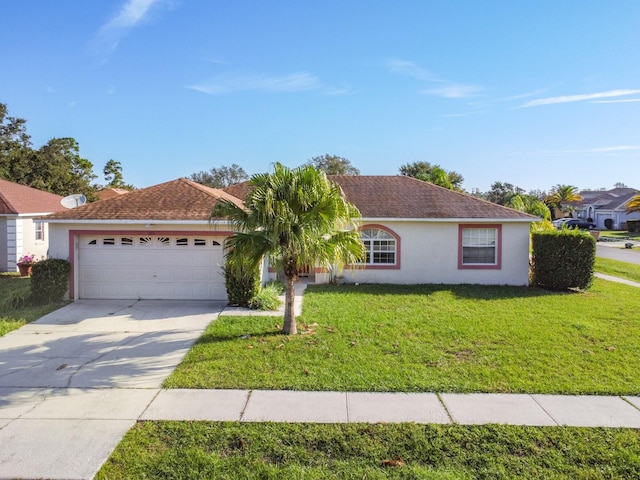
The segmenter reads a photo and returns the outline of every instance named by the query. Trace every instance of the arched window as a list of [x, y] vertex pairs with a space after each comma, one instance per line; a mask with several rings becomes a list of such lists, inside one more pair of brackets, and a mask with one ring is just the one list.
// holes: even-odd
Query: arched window
[[397, 255], [398, 255], [397, 248], [398, 247], [396, 238], [391, 233], [379, 228], [366, 227], [361, 230], [361, 237], [366, 249], [366, 256], [365, 265], [396, 265], [398, 260]]

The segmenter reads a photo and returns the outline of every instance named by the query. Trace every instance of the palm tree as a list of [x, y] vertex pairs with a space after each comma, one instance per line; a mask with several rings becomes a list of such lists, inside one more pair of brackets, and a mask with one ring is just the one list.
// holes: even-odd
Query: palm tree
[[579, 193], [577, 187], [569, 185], [561, 185], [559, 184], [552, 188], [550, 192], [544, 200], [544, 202], [550, 207], [563, 211], [562, 204], [568, 202], [577, 202], [582, 200], [582, 197]]
[[635, 212], [640, 212], [640, 193], [638, 193], [631, 199], [627, 205], [626, 213], [630, 213]]
[[254, 175], [249, 182], [251, 189], [242, 208], [228, 201], [220, 201], [212, 211], [212, 218], [228, 217], [236, 232], [225, 241], [227, 250], [257, 266], [266, 255], [273, 266], [282, 267], [285, 278], [285, 310], [283, 330], [285, 334], [297, 334], [294, 309], [295, 283], [302, 266], [311, 265], [330, 267], [335, 264], [351, 264], [363, 261], [365, 250], [357, 229], [361, 216], [357, 208], [345, 200], [339, 186], [328, 179], [325, 173], [309, 165], [290, 169], [276, 162], [274, 172]]

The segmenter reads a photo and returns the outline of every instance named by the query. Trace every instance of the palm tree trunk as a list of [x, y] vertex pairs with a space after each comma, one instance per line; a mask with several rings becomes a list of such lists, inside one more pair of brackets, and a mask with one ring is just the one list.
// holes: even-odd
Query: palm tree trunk
[[295, 295], [295, 287], [294, 285], [295, 277], [291, 276], [285, 276], [285, 306], [283, 332], [288, 335], [293, 335], [297, 334], [297, 327], [295, 317], [294, 305]]

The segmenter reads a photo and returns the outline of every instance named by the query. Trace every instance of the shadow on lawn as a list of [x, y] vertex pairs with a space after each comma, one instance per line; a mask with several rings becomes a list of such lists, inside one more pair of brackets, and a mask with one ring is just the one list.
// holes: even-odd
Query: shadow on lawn
[[495, 299], [526, 298], [566, 295], [571, 295], [575, 292], [567, 292], [551, 291], [536, 287], [485, 285], [475, 285], [467, 284], [457, 285], [435, 284], [409, 285], [383, 284], [345, 284], [341, 285], [310, 285], [308, 289], [309, 293], [358, 293], [366, 295], [430, 295], [442, 292], [447, 292], [458, 298], [485, 300]]
[[274, 326], [274, 330], [250, 331], [240, 334], [236, 333], [230, 334], [203, 334], [194, 345], [220, 343], [225, 342], [236, 341], [240, 339], [244, 340], [277, 337], [286, 337], [281, 328], [277, 330]]

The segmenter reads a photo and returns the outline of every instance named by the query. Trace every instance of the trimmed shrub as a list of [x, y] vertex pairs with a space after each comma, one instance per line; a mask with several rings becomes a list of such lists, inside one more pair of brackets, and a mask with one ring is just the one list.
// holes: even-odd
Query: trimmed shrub
[[264, 311], [270, 311], [277, 310], [282, 303], [278, 296], [282, 293], [279, 285], [273, 283], [269, 283], [264, 287], [262, 288], [258, 294], [253, 297], [249, 303], [249, 308]]
[[260, 274], [258, 266], [252, 265], [244, 259], [235, 257], [232, 253], [227, 255], [225, 267], [223, 267], [225, 279], [225, 283], [229, 304], [235, 306], [249, 307], [250, 301], [260, 292]]
[[563, 229], [564, 230], [537, 232], [532, 235], [532, 284], [551, 290], [586, 289], [592, 284], [596, 250], [596, 241], [590, 233], [577, 230]]
[[32, 298], [35, 303], [43, 304], [61, 301], [68, 289], [69, 282], [70, 262], [66, 260], [50, 258], [35, 263], [32, 268], [31, 281], [31, 290]]

